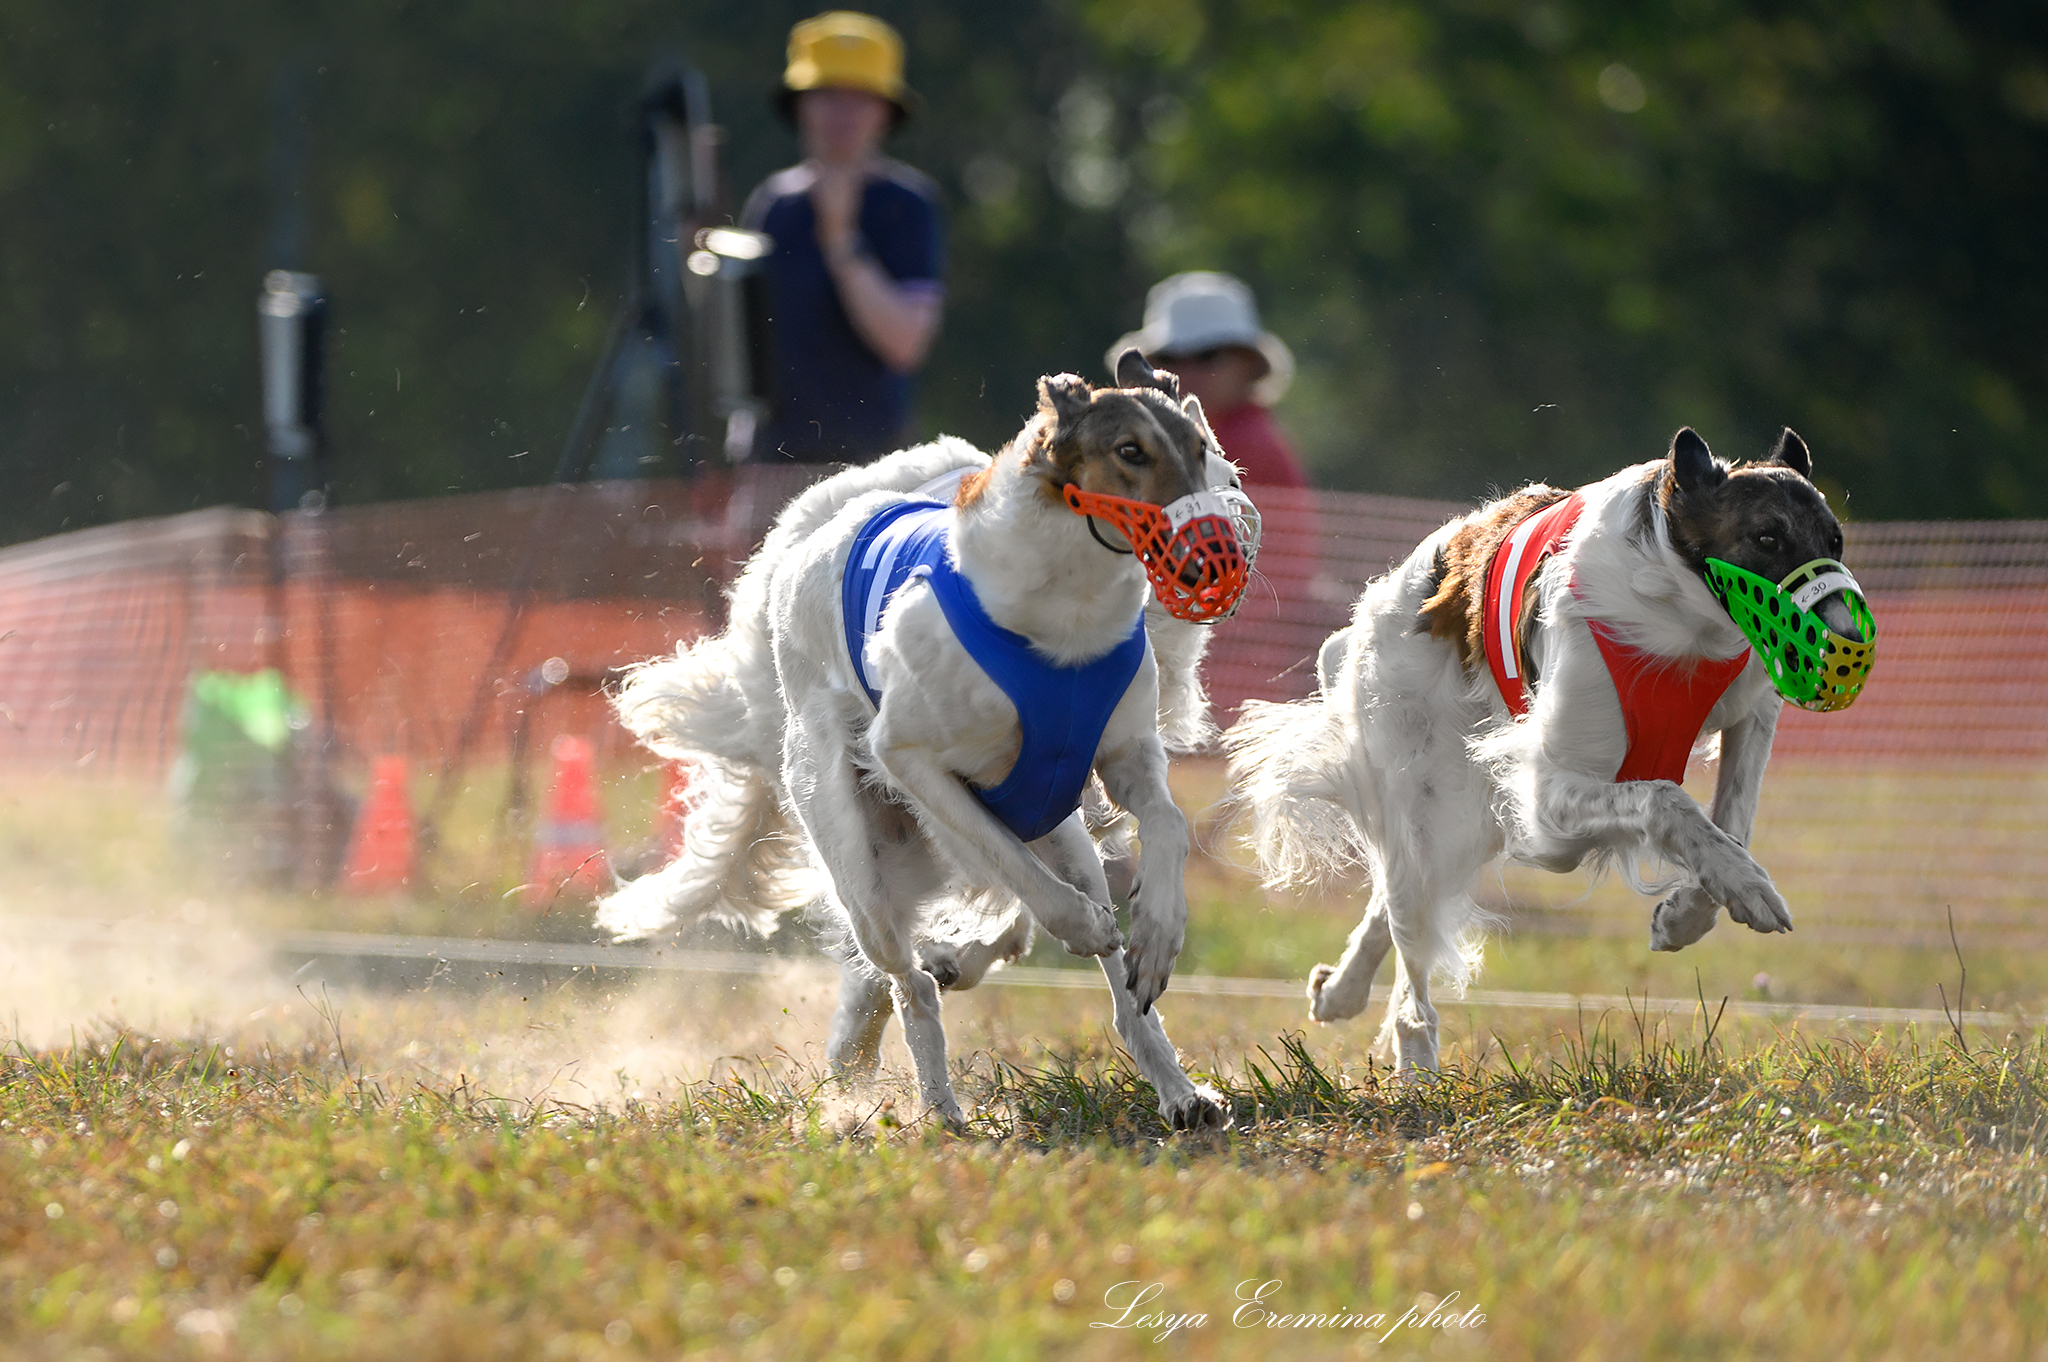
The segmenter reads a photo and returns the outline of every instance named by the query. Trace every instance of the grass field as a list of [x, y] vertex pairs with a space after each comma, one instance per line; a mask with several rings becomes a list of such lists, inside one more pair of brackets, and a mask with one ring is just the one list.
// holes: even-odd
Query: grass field
[[[1711, 1015], [1724, 994], [1935, 1006], [1958, 995], [1955, 957], [1920, 948], [1756, 938], [1727, 926], [1680, 957], [1650, 957], [1633, 938], [1513, 935], [1491, 951], [1485, 987], [1707, 997], [1707, 1014], [1660, 1019], [1445, 1006], [1446, 1073], [1434, 1084], [1395, 1084], [1367, 1053], [1377, 1017], [1305, 1033], [1296, 1002], [1167, 994], [1162, 1006], [1179, 1048], [1231, 1097], [1237, 1128], [1217, 1139], [1170, 1137], [1108, 1037], [1105, 995], [989, 988], [947, 1000], [948, 1027], [972, 1131], [953, 1135], [919, 1122], [897, 1063], [880, 1089], [843, 1090], [819, 1071], [832, 979], [797, 948], [776, 976], [529, 990], [355, 994], [279, 976], [251, 933], [292, 925], [472, 934], [571, 933], [468, 881], [423, 899], [341, 903], [225, 886], [200, 873], [149, 800], [18, 789], [0, 799], [0, 926], [57, 916], [149, 919], [186, 928], [187, 944], [92, 948], [0, 931], [0, 1018], [15, 1042], [0, 1063], [0, 1352], [9, 1358], [993, 1357], [2047, 1357], [2048, 1054], [2035, 1030], [1789, 1026]], [[1294, 978], [1338, 949], [1352, 916], [1342, 902], [1285, 908], [1220, 866], [1197, 873], [1187, 970]], [[1968, 949], [1968, 1004], [2039, 1013], [2039, 954]]]

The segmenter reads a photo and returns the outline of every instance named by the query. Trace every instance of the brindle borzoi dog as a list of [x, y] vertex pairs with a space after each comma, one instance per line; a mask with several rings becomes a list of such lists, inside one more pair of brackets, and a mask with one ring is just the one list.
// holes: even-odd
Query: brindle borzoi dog
[[[1289, 883], [1362, 862], [1371, 876], [1371, 899], [1339, 965], [1317, 965], [1308, 984], [1311, 1017], [1329, 1023], [1364, 1010], [1374, 975], [1391, 946], [1399, 961], [1382, 1038], [1402, 1070], [1436, 1066], [1438, 1018], [1428, 995], [1433, 970], [1464, 981], [1476, 968], [1485, 916], [1468, 894], [1475, 874], [1500, 854], [1561, 872], [1588, 860], [1615, 865], [1642, 889], [1635, 858], [1646, 853], [1675, 868], [1677, 888], [1654, 909], [1651, 948], [1675, 951], [1710, 929], [1719, 907], [1760, 933], [1792, 929], [1785, 899], [1746, 849], [1781, 703], [1770, 674], [1705, 578], [1710, 559], [1734, 564], [1774, 583], [1816, 559], [1840, 559], [1842, 529], [1812, 481], [1808, 448], [1788, 429], [1766, 461], [1730, 470], [1687, 428], [1663, 460], [1630, 467], [1575, 494], [1533, 485], [1443, 527], [1361, 596], [1352, 623], [1326, 641], [1319, 658], [1320, 694], [1292, 704], [1253, 704], [1224, 740], [1252, 844], [1271, 883]], [[1686, 754], [1702, 734], [1720, 735], [1719, 779], [1709, 815], [1680, 789]], [[1564, 524], [1577, 517], [1548, 558], [1514, 531], [1541, 512]], [[1541, 558], [1520, 600], [1488, 598], [1489, 567], [1526, 573]], [[1848, 605], [1837, 593], [1814, 607], [1832, 630], [1854, 637]], [[1623, 705], [1622, 691], [1678, 716]]]

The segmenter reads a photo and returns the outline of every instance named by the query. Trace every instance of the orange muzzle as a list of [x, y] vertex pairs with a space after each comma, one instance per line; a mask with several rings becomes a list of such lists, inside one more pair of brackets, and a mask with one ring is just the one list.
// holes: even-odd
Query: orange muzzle
[[1070, 484], [1063, 489], [1066, 502], [1076, 513], [1104, 521], [1122, 534], [1145, 570], [1159, 603], [1173, 616], [1202, 624], [1226, 617], [1234, 611], [1249, 581], [1249, 562], [1236, 534], [1228, 505], [1212, 491], [1191, 493], [1163, 507], [1132, 499], [1084, 491]]

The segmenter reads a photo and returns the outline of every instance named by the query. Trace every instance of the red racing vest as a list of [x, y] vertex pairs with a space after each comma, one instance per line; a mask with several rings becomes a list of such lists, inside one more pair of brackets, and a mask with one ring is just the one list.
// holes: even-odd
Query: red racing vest
[[[1687, 759], [1712, 708], [1748, 664], [1748, 650], [1731, 659], [1672, 659], [1624, 645], [1603, 622], [1588, 622], [1621, 702], [1628, 744], [1615, 783], [1652, 780], [1683, 782]], [[1496, 687], [1513, 715], [1526, 714], [1529, 703], [1519, 626], [1524, 590], [1536, 571], [1574, 526], [1584, 506], [1577, 492], [1518, 523], [1488, 564], [1482, 607], [1482, 641]]]

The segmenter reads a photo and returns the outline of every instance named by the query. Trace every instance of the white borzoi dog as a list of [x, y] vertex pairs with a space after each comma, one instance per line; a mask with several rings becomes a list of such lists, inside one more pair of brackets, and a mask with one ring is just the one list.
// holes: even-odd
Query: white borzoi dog
[[[617, 701], [622, 721], [656, 751], [692, 768], [684, 851], [669, 867], [624, 886], [598, 907], [597, 925], [626, 940], [716, 914], [770, 929], [777, 915], [825, 897], [861, 957], [846, 969], [829, 1055], [836, 1069], [857, 1075], [872, 1068], [892, 996], [926, 1103], [950, 1121], [961, 1117], [947, 1078], [937, 992], [973, 984], [997, 961], [1022, 953], [1033, 919], [1078, 954], [1100, 956], [1115, 999], [1115, 1026], [1175, 1126], [1216, 1126], [1225, 1118], [1215, 1094], [1186, 1078], [1152, 1003], [1164, 988], [1184, 933], [1187, 826], [1166, 789], [1162, 726], [1183, 743], [1199, 740], [1207, 720], [1195, 670], [1204, 631], [1186, 624], [1139, 634], [1133, 672], [1101, 703], [1109, 711], [1090, 765], [1111, 799], [1136, 818], [1141, 840], [1128, 949], [1116, 930], [1103, 863], [1076, 810], [1027, 843], [984, 802], [1009, 782], [1027, 738], [1017, 704], [963, 645], [937, 583], [914, 576], [875, 603], [872, 635], [855, 644], [842, 606], [857, 541], [915, 489], [969, 468], [942, 517], [953, 565], [991, 621], [1044, 659], [1084, 668], [1131, 644], [1158, 567], [1130, 555], [1120, 531], [1072, 509], [1092, 496], [1146, 510], [1189, 505], [1221, 464], [1199, 408], [1133, 355], [1118, 373], [1126, 388], [1097, 390], [1068, 375], [1043, 381], [1040, 410], [1016, 441], [992, 461], [958, 441], [941, 441], [836, 476], [804, 492], [783, 513], [733, 589], [727, 630], [635, 671]], [[1207, 569], [1183, 554], [1175, 582], [1199, 585]], [[1162, 707], [1161, 658], [1170, 653], [1168, 703]]]
[[[1225, 737], [1236, 794], [1259, 863], [1274, 887], [1362, 864], [1371, 877], [1370, 901], [1339, 965], [1317, 965], [1308, 984], [1311, 1017], [1324, 1023], [1358, 1015], [1390, 946], [1399, 957], [1382, 1041], [1402, 1071], [1436, 1067], [1439, 1023], [1428, 993], [1433, 970], [1463, 982], [1476, 970], [1485, 915], [1468, 894], [1474, 875], [1501, 853], [1553, 870], [1614, 866], [1646, 893], [1675, 888], [1652, 914], [1651, 949], [1679, 950], [1712, 927], [1719, 906], [1759, 933], [1791, 930], [1787, 903], [1747, 847], [1781, 703], [1784, 641], [1761, 625], [1756, 648], [1721, 585], [1740, 577], [1777, 610], [1766, 584], [1803, 578], [1815, 586], [1783, 609], [1815, 611], [1808, 624], [1867, 672], [1873, 629], [1853, 580], [1840, 565], [1842, 530], [1812, 481], [1808, 448], [1787, 429], [1767, 461], [1729, 470], [1689, 428], [1679, 432], [1666, 459], [1631, 467], [1571, 494], [1533, 485], [1438, 529], [1399, 566], [1366, 587], [1350, 625], [1330, 637], [1319, 654], [1320, 694], [1290, 704], [1253, 704]], [[1719, 778], [1709, 815], [1677, 784], [1697, 738], [1719, 734]], [[1673, 867], [1671, 880], [1647, 885], [1636, 864], [1645, 855]], [[1815, 708], [1840, 708], [1861, 684], [1861, 670], [1833, 701], [1800, 700]]]

